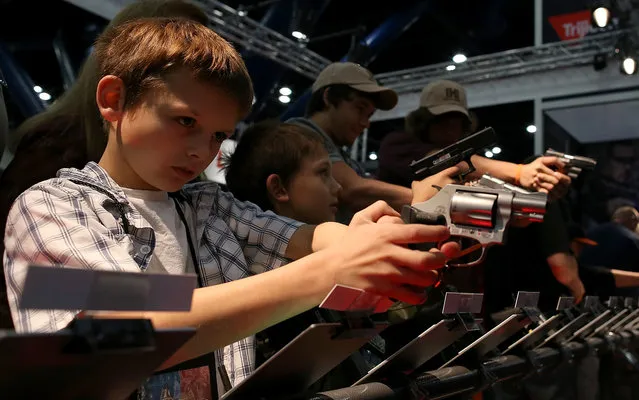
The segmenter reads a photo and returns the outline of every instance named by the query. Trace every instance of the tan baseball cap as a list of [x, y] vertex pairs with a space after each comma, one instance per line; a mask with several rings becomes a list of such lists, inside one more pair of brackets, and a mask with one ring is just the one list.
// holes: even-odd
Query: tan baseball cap
[[375, 104], [375, 107], [382, 110], [389, 110], [395, 107], [398, 101], [398, 96], [396, 92], [391, 89], [380, 86], [374, 78], [373, 74], [367, 69], [355, 63], [349, 62], [337, 62], [329, 65], [323, 70], [319, 74], [312, 86], [312, 93], [329, 85], [343, 84], [361, 92], [378, 94], [378, 98]]
[[429, 83], [422, 91], [419, 106], [428, 109], [434, 115], [439, 115], [451, 112], [459, 112], [470, 118], [468, 107], [466, 92], [464, 88], [459, 84], [455, 82], [447, 80], [439, 80]]

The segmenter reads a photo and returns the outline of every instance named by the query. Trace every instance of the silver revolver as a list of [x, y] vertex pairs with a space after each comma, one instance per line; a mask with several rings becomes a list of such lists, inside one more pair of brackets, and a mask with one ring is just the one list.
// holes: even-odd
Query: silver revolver
[[420, 223], [432, 225], [445, 225], [449, 227], [452, 238], [468, 238], [477, 243], [464, 250], [463, 248], [460, 257], [482, 249], [478, 259], [465, 263], [448, 263], [449, 266], [463, 266], [468, 267], [476, 265], [484, 260], [487, 248], [493, 245], [504, 243], [507, 229], [512, 222], [542, 222], [546, 211], [547, 194], [539, 192], [530, 192], [520, 187], [505, 182], [489, 175], [483, 175], [482, 178], [468, 186], [456, 184], [446, 185], [433, 197], [427, 201], [404, 207], [402, 211], [402, 219], [407, 223]]

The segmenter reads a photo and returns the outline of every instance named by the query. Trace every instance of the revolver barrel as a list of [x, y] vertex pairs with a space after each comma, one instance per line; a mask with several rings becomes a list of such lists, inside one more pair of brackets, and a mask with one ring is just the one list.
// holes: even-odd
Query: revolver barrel
[[514, 220], [533, 222], [542, 222], [546, 211], [547, 197], [544, 193], [526, 193], [514, 192], [514, 196], [512, 202], [512, 216]]

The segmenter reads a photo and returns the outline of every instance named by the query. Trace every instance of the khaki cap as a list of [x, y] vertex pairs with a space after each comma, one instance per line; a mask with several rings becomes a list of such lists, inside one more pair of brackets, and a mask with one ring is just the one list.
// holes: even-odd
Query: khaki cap
[[375, 103], [375, 107], [382, 110], [389, 110], [395, 107], [398, 101], [398, 96], [396, 92], [391, 89], [380, 86], [374, 78], [372, 73], [367, 69], [357, 64], [350, 62], [337, 62], [329, 65], [323, 70], [319, 74], [312, 86], [312, 92], [316, 92], [320, 89], [330, 85], [343, 84], [361, 92], [378, 94], [378, 98]]
[[462, 86], [455, 82], [447, 80], [439, 80], [429, 83], [422, 91], [419, 106], [428, 109], [431, 114], [435, 115], [439, 115], [451, 112], [459, 112], [470, 118], [467, 101], [466, 92]]

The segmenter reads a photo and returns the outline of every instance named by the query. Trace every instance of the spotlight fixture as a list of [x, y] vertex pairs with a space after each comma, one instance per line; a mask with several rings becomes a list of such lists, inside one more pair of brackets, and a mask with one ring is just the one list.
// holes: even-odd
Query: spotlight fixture
[[633, 75], [637, 73], [637, 47], [634, 40], [629, 36], [625, 34], [618, 42], [615, 49], [615, 54], [618, 56], [620, 64], [619, 63], [620, 73], [627, 75]]
[[609, 8], [602, 5], [595, 8], [592, 13], [592, 20], [593, 24], [597, 27], [602, 28], [606, 27], [610, 21], [611, 17], [611, 13]]
[[296, 31], [292, 31], [291, 35], [300, 41], [304, 41], [308, 40], [307, 35], [300, 31], [294, 30]]
[[453, 61], [454, 62], [458, 64], [465, 62], [467, 59], [466, 55], [465, 55], [461, 53], [457, 53], [459, 54], [455, 54], [452, 59]]
[[279, 93], [282, 95], [286, 96], [290, 96], [292, 94], [292, 90], [290, 88], [286, 87], [282, 87], [279, 89]]
[[601, 53], [594, 56], [593, 65], [595, 71], [600, 71], [606, 68], [607, 64], [607, 59], [606, 54]]
[[637, 73], [637, 61], [635, 57], [629, 55], [624, 58], [623, 58], [621, 63], [620, 65], [620, 69], [623, 74], [629, 75], [633, 75]]

